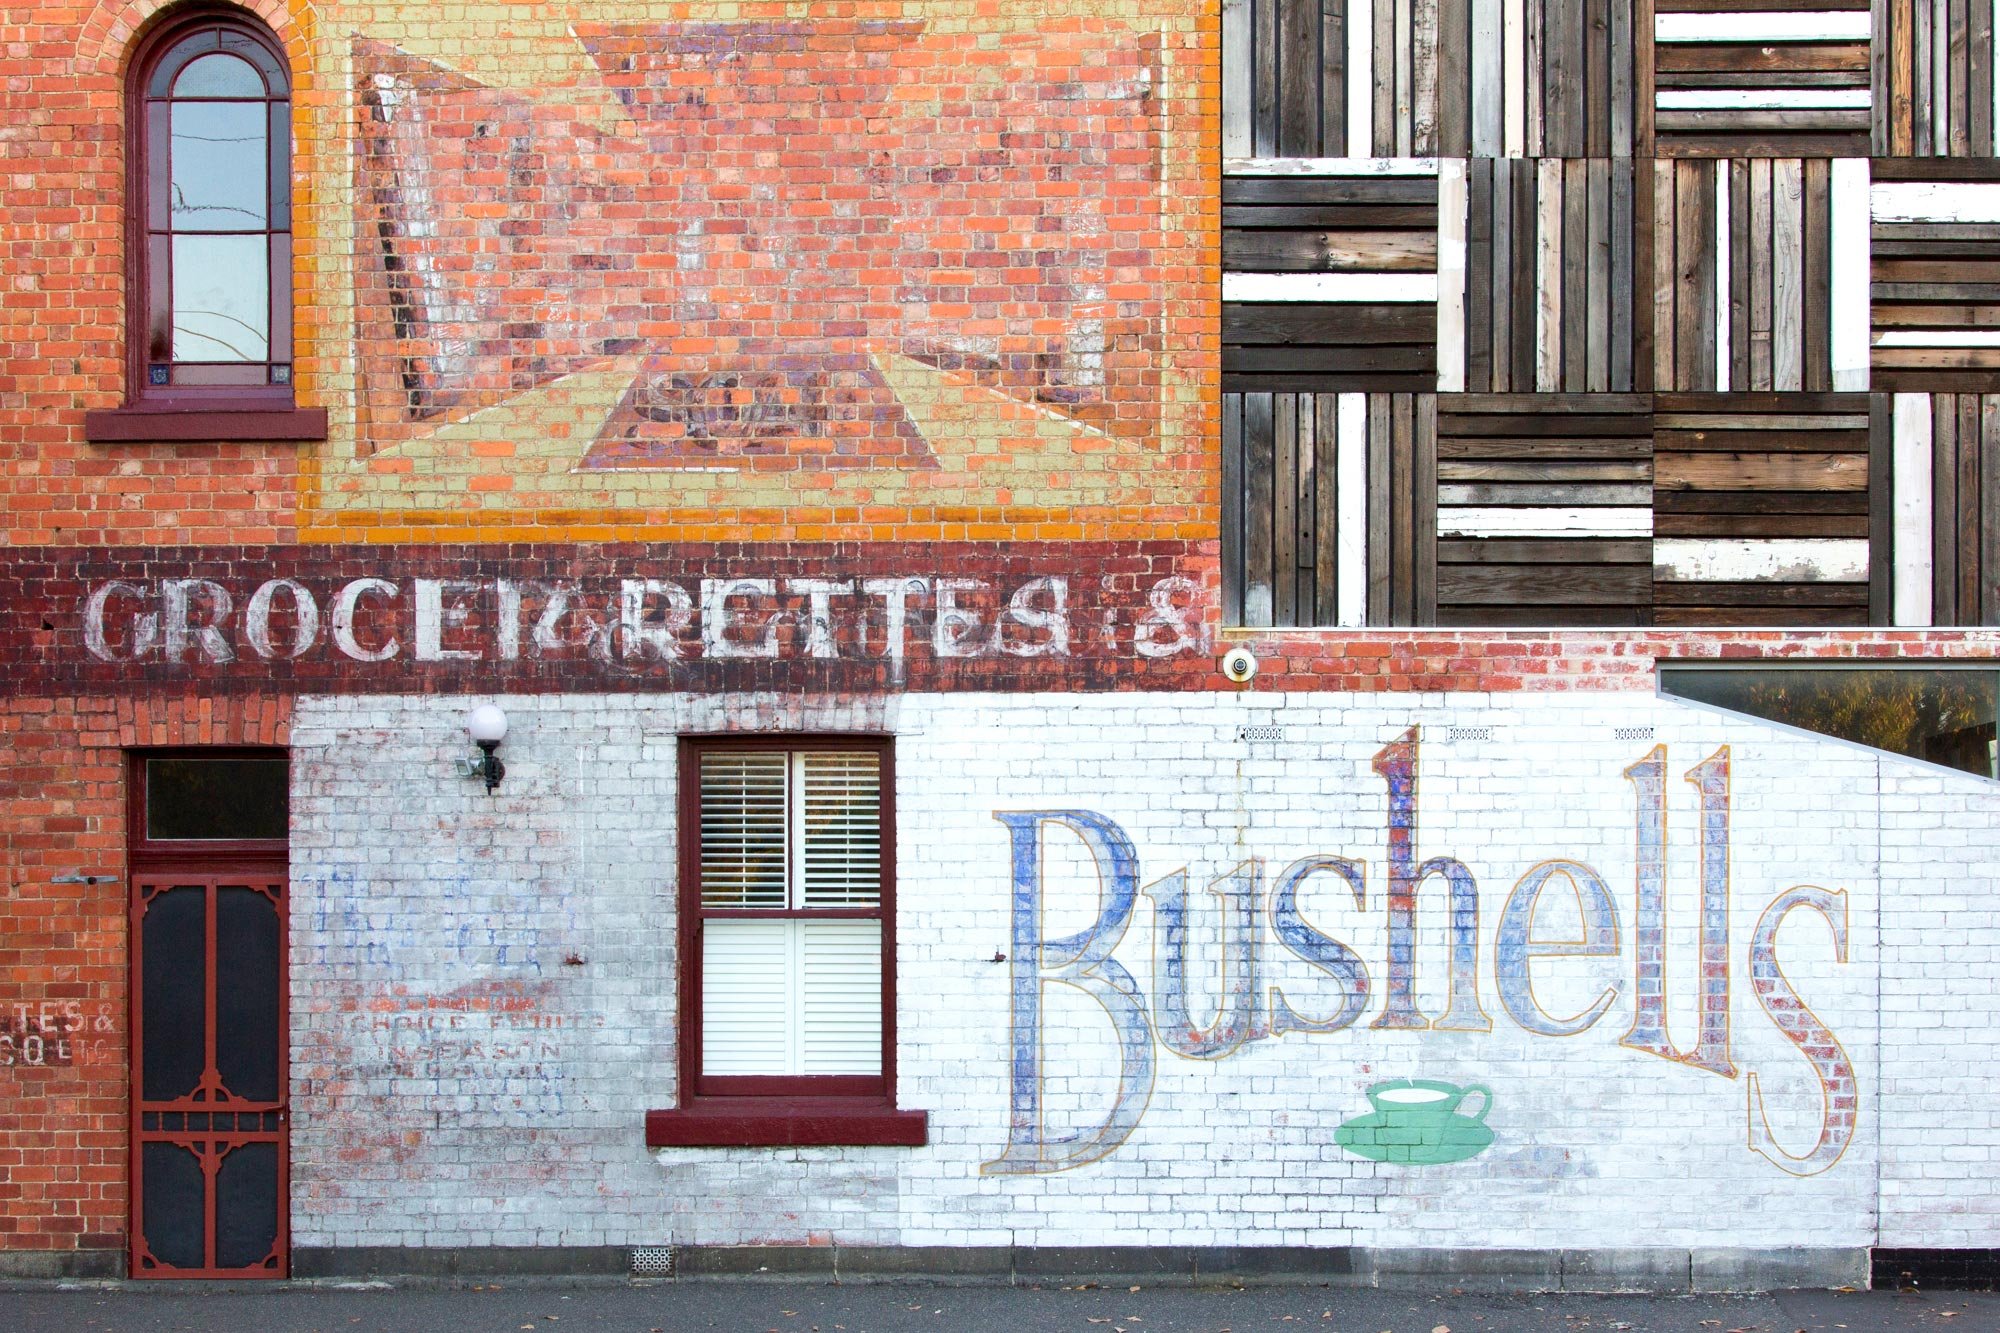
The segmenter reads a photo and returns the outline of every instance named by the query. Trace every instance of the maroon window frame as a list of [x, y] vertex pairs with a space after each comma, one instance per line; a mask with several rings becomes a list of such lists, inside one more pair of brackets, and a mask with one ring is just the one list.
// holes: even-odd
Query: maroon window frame
[[[677, 925], [680, 1107], [648, 1112], [645, 1135], [649, 1146], [736, 1146], [923, 1145], [927, 1138], [927, 1113], [896, 1108], [894, 773], [892, 743], [880, 735], [682, 737], [678, 751], [678, 852]], [[702, 927], [707, 919], [751, 917], [860, 917], [881, 920], [881, 1075], [766, 1077], [707, 1075], [702, 1064]], [[701, 898], [701, 760], [710, 753], [756, 751], [790, 753], [810, 751], [870, 751], [880, 758], [880, 906], [870, 909], [749, 909], [704, 907]]]
[[[293, 388], [291, 165], [291, 75], [283, 47], [269, 29], [243, 10], [212, 4], [178, 10], [140, 39], [130, 63], [125, 92], [127, 180], [125, 218], [127, 289], [126, 363], [127, 395], [124, 407], [86, 413], [85, 434], [93, 442], [243, 439], [325, 439], [326, 412], [297, 408]], [[175, 225], [170, 211], [171, 179], [169, 108], [177, 101], [263, 106], [267, 133], [266, 210], [262, 228], [226, 229], [229, 236], [264, 238], [268, 309], [264, 360], [203, 362], [173, 357], [172, 237], [199, 233], [201, 229]], [[227, 51], [256, 68], [266, 88], [263, 97], [174, 98], [174, 79], [201, 55]]]

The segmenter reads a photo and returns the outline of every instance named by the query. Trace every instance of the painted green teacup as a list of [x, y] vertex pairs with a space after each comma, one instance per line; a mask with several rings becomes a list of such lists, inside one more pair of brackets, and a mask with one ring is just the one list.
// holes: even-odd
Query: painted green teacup
[[[1334, 1135], [1337, 1143], [1349, 1152], [1379, 1162], [1414, 1166], [1437, 1165], [1463, 1161], [1477, 1155], [1493, 1142], [1493, 1132], [1484, 1122], [1493, 1100], [1490, 1090], [1480, 1085], [1461, 1086], [1439, 1081], [1407, 1079], [1379, 1083], [1366, 1090], [1374, 1111], [1343, 1123]], [[1466, 1115], [1459, 1108], [1474, 1093], [1480, 1094], [1476, 1114]]]
[[1492, 1103], [1492, 1092], [1482, 1085], [1461, 1086], [1439, 1081], [1406, 1079], [1380, 1083], [1369, 1088], [1366, 1094], [1377, 1112], [1396, 1115], [1400, 1118], [1440, 1117], [1458, 1115], [1460, 1104], [1473, 1093], [1479, 1093], [1480, 1102], [1476, 1113], [1468, 1117], [1483, 1122]]

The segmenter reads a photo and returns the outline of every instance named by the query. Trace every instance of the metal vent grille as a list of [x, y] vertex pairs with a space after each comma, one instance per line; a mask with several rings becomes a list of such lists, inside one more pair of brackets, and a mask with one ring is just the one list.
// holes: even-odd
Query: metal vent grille
[[1631, 726], [1614, 728], [1614, 739], [1624, 742], [1650, 740], [1654, 738], [1654, 728], [1650, 726]]
[[1493, 739], [1493, 727], [1452, 727], [1450, 731], [1450, 740], [1454, 742], [1485, 742]]
[[1246, 726], [1239, 731], [1239, 739], [1247, 743], [1277, 743], [1283, 739], [1283, 727], [1272, 725]]
[[676, 1277], [675, 1250], [671, 1245], [634, 1247], [630, 1253], [630, 1270], [633, 1277], [653, 1277], [672, 1278]]

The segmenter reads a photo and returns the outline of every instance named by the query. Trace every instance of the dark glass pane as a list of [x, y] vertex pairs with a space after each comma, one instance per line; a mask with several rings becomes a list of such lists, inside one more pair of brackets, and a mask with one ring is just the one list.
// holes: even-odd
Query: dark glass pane
[[262, 233], [236, 236], [174, 235], [173, 245], [174, 360], [204, 362], [261, 362], [268, 361], [269, 281], [267, 242]]
[[1987, 777], [1995, 777], [1996, 689], [2000, 672], [1981, 670], [1812, 669], [1707, 670], [1661, 668], [1662, 692]]
[[144, 1101], [171, 1101], [193, 1094], [205, 1068], [206, 1018], [206, 888], [182, 885], [156, 894], [147, 905], [142, 925], [141, 1023]]
[[[269, 124], [267, 134], [268, 152], [267, 178], [271, 188], [271, 228], [287, 232], [291, 226], [290, 209], [290, 106], [288, 101], [268, 104]], [[273, 273], [289, 275], [289, 260], [282, 265], [274, 265]]]
[[217, 888], [216, 935], [216, 1057], [221, 1084], [236, 1098], [273, 1103], [279, 1099], [278, 1074], [281, 1036], [278, 1025], [282, 950], [277, 907], [261, 893], [243, 886], [225, 885]]
[[[259, 231], [267, 227], [268, 167], [268, 106], [263, 102], [173, 102], [171, 120], [171, 216], [174, 231]], [[225, 60], [248, 73], [248, 67], [230, 57], [212, 56], [189, 67], [190, 72], [211, 60]]]
[[264, 80], [257, 70], [235, 55], [217, 53], [199, 57], [184, 67], [174, 81], [173, 96], [180, 98], [263, 98], [267, 95]]
[[246, 1268], [260, 1264], [270, 1254], [277, 1237], [279, 1196], [278, 1147], [275, 1143], [249, 1143], [232, 1148], [223, 1158], [216, 1174], [216, 1264], [223, 1268]]
[[187, 1149], [171, 1144], [151, 1142], [142, 1145], [142, 1234], [147, 1249], [163, 1264], [181, 1268], [204, 1268], [204, 1194], [203, 1175], [198, 1157]]
[[163, 101], [147, 103], [146, 144], [148, 159], [145, 165], [147, 190], [147, 227], [154, 231], [165, 231], [171, 227], [171, 185], [168, 150], [171, 140], [171, 104]]
[[[291, 236], [287, 233], [273, 233], [269, 239], [269, 271], [276, 285], [272, 293], [272, 317], [269, 360], [287, 364], [293, 359], [291, 289], [292, 270], [291, 255]], [[289, 383], [288, 377], [274, 382]]]
[[147, 759], [147, 837], [151, 839], [284, 839], [288, 829], [288, 765], [285, 759], [216, 758]]

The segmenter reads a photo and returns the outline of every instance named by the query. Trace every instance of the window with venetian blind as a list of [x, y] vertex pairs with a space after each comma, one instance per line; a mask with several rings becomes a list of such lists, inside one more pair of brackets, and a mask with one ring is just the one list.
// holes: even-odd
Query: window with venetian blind
[[652, 1142], [921, 1142], [923, 1117], [893, 1111], [893, 876], [890, 748], [881, 738], [727, 739], [684, 741], [682, 756], [682, 1109], [649, 1118]]

